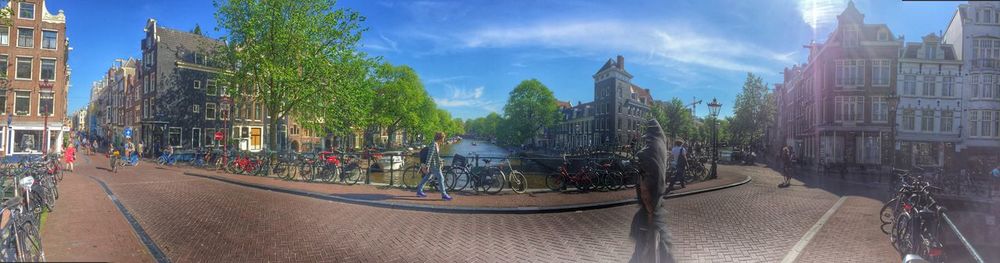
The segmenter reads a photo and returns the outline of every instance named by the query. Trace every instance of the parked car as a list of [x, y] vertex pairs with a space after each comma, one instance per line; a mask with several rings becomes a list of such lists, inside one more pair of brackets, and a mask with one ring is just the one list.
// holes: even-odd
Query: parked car
[[371, 167], [373, 171], [382, 171], [390, 169], [395, 170], [401, 170], [404, 166], [404, 152], [400, 151], [390, 151], [382, 153], [382, 157], [377, 160]]

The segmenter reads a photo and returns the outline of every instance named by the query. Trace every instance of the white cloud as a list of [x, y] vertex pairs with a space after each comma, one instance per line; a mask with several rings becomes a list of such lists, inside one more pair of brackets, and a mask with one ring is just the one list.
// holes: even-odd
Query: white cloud
[[469, 107], [482, 109], [487, 111], [498, 112], [499, 107], [497, 102], [483, 99], [485, 87], [481, 86], [471, 89], [460, 88], [446, 83], [445, 87], [448, 91], [449, 97], [435, 97], [434, 100], [437, 105], [444, 107]]
[[[701, 30], [678, 23], [655, 23], [636, 21], [605, 20], [601, 21], [589, 20], [587, 21], [545, 21], [532, 24], [496, 26], [473, 29], [454, 36], [459, 44], [452, 49], [531, 47], [539, 47], [562, 50], [581, 56], [591, 56], [595, 54], [605, 54], [609, 51], [636, 55], [647, 58], [647, 62], [665, 60], [722, 70], [760, 72], [776, 70], [775, 64], [794, 64], [794, 52], [778, 52], [749, 43], [706, 34]], [[445, 41], [438, 44], [450, 45], [451, 41]]]

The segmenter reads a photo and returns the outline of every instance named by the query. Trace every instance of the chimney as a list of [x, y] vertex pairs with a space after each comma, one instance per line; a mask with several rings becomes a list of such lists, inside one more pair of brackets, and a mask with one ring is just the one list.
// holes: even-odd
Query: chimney
[[622, 55], [618, 55], [617, 58], [617, 63], [616, 63], [618, 68], [622, 70], [624, 70], [624, 59]]

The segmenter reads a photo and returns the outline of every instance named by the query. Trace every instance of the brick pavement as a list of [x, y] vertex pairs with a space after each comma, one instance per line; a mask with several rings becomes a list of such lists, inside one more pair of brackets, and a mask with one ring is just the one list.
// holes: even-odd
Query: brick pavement
[[[571, 192], [559, 193], [553, 192], [517, 194], [509, 191], [494, 195], [488, 194], [477, 194], [469, 192], [450, 193], [456, 198], [451, 201], [442, 201], [436, 193], [428, 192], [428, 198], [417, 198], [414, 191], [402, 189], [367, 185], [346, 185], [283, 180], [271, 177], [262, 177], [243, 175], [235, 175], [226, 173], [178, 166], [163, 168], [180, 172], [189, 172], [229, 180], [259, 185], [299, 190], [354, 199], [381, 201], [397, 203], [452, 207], [476, 207], [499, 208], [534, 207], [545, 207], [577, 205], [631, 200], [635, 199], [635, 192], [633, 188], [616, 191], [579, 193]], [[686, 185], [688, 187], [671, 192], [679, 194], [732, 184], [744, 181], [748, 176], [737, 173], [728, 173], [722, 172], [719, 179]]]
[[126, 220], [122, 216], [108, 196], [95, 181], [84, 175], [105, 172], [97, 171], [93, 165], [87, 165], [88, 157], [81, 155], [75, 172], [67, 173], [59, 185], [61, 195], [56, 204], [56, 209], [48, 215], [46, 223], [41, 232], [46, 258], [51, 261], [97, 261], [120, 262], [145, 262], [152, 261], [152, 257], [141, 243]]
[[[178, 171], [152, 168], [148, 165], [114, 174], [98, 171], [93, 175], [105, 181], [172, 261], [223, 262], [270, 261], [323, 262], [623, 262], [628, 260], [633, 244], [627, 237], [629, 221], [636, 210], [635, 205], [568, 213], [514, 215], [449, 214], [387, 209], [341, 203], [239, 186], [208, 179], [180, 175]], [[667, 200], [668, 217], [678, 260], [684, 262], [778, 262], [802, 236], [840, 197], [842, 186], [798, 180], [791, 188], [777, 188], [779, 176], [762, 167], [724, 166], [721, 171], [750, 174], [755, 180], [744, 186]], [[857, 222], [877, 221], [877, 217], [868, 218], [840, 211], [807, 247], [801, 259], [837, 256], [833, 261], [873, 261], [884, 256], [875, 250], [860, 250], [851, 255], [832, 254], [825, 244], [849, 243], [853, 246], [876, 246], [886, 241], [842, 235], [838, 228], [854, 228]], [[842, 206], [843, 211], [855, 206], [862, 211], [867, 204], [853, 201]]]

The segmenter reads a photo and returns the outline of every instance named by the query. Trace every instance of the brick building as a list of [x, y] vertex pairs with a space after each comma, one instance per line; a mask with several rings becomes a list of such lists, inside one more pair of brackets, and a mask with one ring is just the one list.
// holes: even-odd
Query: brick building
[[[10, 125], [4, 126], [1, 141], [4, 155], [37, 153], [41, 152], [46, 145], [55, 152], [61, 151], [62, 136], [67, 136], [70, 127], [62, 125], [67, 115], [67, 95], [69, 87], [70, 71], [67, 60], [70, 49], [66, 35], [66, 18], [61, 10], [55, 14], [49, 13], [44, 0], [25, 0], [16, 2], [8, 0], [7, 7], [14, 12], [11, 16], [12, 27], [0, 27], [0, 57], [2, 68], [3, 79], [0, 83], [2, 113], [9, 116]], [[44, 138], [50, 138], [46, 144]]]

